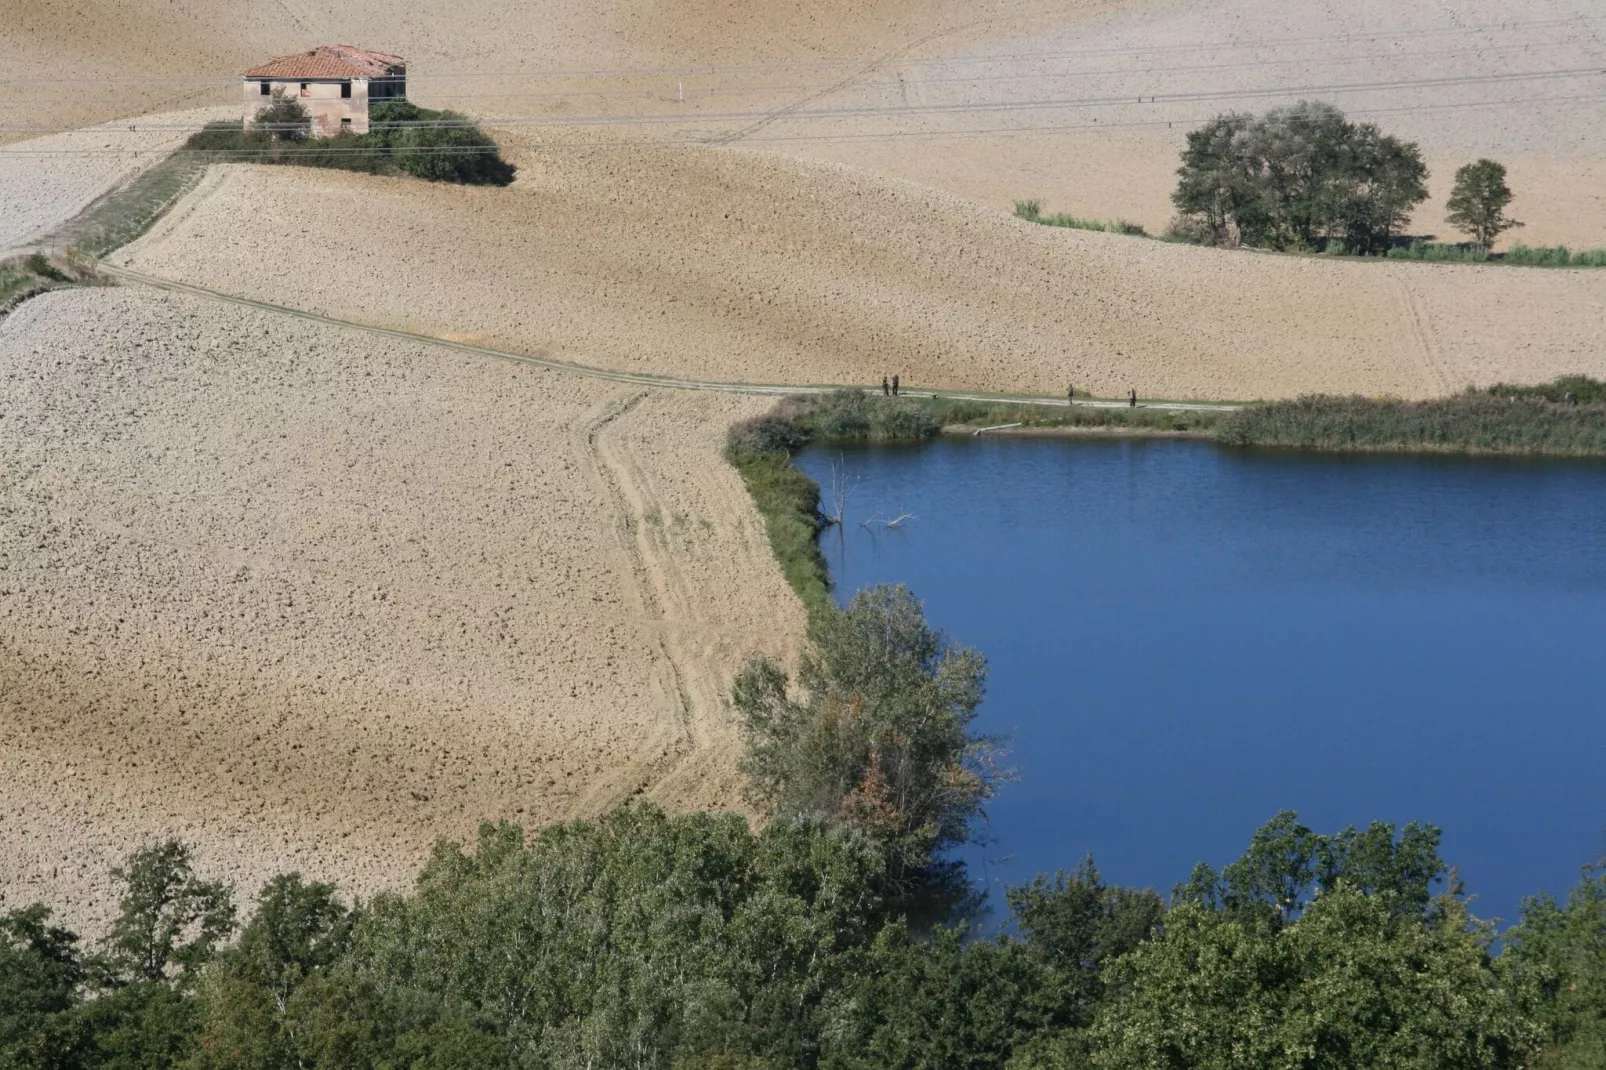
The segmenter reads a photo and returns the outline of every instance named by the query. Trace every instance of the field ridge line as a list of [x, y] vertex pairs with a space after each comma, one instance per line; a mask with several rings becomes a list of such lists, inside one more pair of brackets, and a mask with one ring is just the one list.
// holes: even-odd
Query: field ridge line
[[[520, 363], [572, 375], [651, 388], [769, 396], [821, 394], [844, 388], [874, 391], [875, 384], [784, 384], [705, 380], [614, 369], [460, 342], [429, 334], [379, 326], [316, 313], [157, 276], [101, 261], [98, 266], [105, 274], [137, 284], [209, 300], [229, 303], [326, 325], [513, 363]], [[1017, 403], [1048, 407], [1068, 407], [1064, 398], [936, 387], [906, 392], [910, 397], [927, 396], [982, 402]], [[1138, 407], [1163, 411], [1232, 411], [1244, 407], [1240, 402], [1144, 402]], [[1127, 408], [1127, 402], [1115, 400], [1075, 401], [1077, 408]]]

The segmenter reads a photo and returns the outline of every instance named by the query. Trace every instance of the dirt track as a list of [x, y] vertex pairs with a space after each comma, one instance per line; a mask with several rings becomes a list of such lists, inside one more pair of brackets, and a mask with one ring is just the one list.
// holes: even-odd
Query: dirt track
[[409, 181], [263, 167], [217, 168], [176, 213], [125, 253], [133, 266], [148, 273], [329, 315], [622, 369], [735, 381], [870, 383], [893, 371], [918, 386], [1061, 394], [1067, 382], [1109, 397], [1133, 388], [1155, 397], [1224, 399], [1286, 396], [1315, 391], [1424, 397], [1503, 379], [1538, 381], [1566, 372], [1606, 373], [1606, 355], [1596, 346], [1606, 273], [1323, 261], [1210, 250], [1036, 226], [934, 191], [852, 170], [716, 149], [613, 146], [583, 151], [571, 145], [561, 153], [525, 152], [522, 180], [508, 190], [451, 188]]
[[755, 650], [787, 657], [801, 632], [801, 610], [776, 571], [760, 525], [735, 474], [717, 459], [724, 426], [767, 402], [705, 395], [657, 394], [433, 351], [142, 291], [75, 291], [34, 300], [0, 328], [0, 365], [8, 405], [0, 429], [0, 506], [0, 883], [11, 900], [63, 903], [68, 921], [92, 926], [105, 915], [104, 872], [140, 839], [177, 834], [197, 844], [204, 864], [250, 887], [273, 872], [295, 867], [363, 893], [407, 879], [435, 836], [467, 836], [480, 819], [506, 816], [538, 824], [596, 811], [643, 788], [671, 805], [735, 805], [734, 730], [721, 696], [740, 661]]

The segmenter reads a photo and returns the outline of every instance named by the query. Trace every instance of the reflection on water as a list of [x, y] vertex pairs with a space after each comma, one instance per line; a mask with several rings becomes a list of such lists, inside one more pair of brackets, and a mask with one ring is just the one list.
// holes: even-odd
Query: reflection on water
[[[1433, 822], [1445, 828], [1444, 853], [1477, 896], [1475, 913], [1512, 919], [1522, 897], [1542, 887], [1560, 892], [1606, 847], [1606, 465], [1410, 457], [1335, 457], [1235, 452], [1191, 442], [967, 440], [914, 449], [812, 450], [798, 459], [833, 502], [831, 463], [841, 455], [847, 478], [847, 522], [822, 538], [840, 599], [873, 582], [905, 582], [924, 599], [932, 622], [988, 656], [992, 672], [979, 729], [1010, 734], [1019, 778], [991, 805], [993, 843], [968, 858], [994, 887], [1074, 863], [1091, 850], [1108, 880], [1169, 890], [1201, 858], [1218, 865], [1237, 856], [1258, 824], [1286, 807], [1323, 832], [1373, 820]], [[889, 529], [884, 522], [907, 512], [916, 518]]]

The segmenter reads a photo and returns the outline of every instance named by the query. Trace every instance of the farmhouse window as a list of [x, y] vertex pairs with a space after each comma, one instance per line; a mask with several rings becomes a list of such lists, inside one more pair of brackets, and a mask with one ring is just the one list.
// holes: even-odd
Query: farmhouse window
[[260, 87], [260, 94], [266, 96], [271, 95], [270, 83], [265, 80], [259, 83]]
[[310, 95], [309, 86], [309, 82], [300, 82], [300, 95], [304, 97]]
[[343, 81], [341, 84], [341, 98], [346, 99], [351, 98], [352, 94], [352, 83], [349, 81]]
[[352, 118], [341, 118], [341, 124], [342, 128], [348, 128], [352, 126]]

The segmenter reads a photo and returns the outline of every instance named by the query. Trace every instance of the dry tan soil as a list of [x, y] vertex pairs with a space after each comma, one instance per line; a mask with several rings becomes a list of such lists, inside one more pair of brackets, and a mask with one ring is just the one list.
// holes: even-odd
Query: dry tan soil
[[[1454, 166], [1485, 154], [1510, 163], [1523, 241], [1606, 244], [1602, 89], [1606, 19], [1595, 0], [821, 0], [789, 5], [663, 0], [280, 3], [0, 0], [0, 142], [121, 117], [238, 101], [238, 72], [268, 57], [334, 40], [404, 53], [414, 99], [493, 117], [524, 171], [510, 190], [472, 190], [295, 170], [222, 169], [132, 256], [143, 270], [297, 307], [615, 367], [727, 379], [868, 382], [894, 370], [914, 385], [1207, 397], [1269, 397], [1319, 390], [1430, 396], [1471, 383], [1605, 372], [1606, 274], [1283, 260], [1036, 227], [1008, 218], [1010, 200], [1163, 226], [1183, 133], [1212, 114], [1318, 96], [1423, 143], [1435, 189], [1415, 228], [1453, 238], [1437, 216]], [[465, 835], [482, 816], [544, 821], [594, 811], [640, 787], [675, 805], [724, 805], [737, 798], [723, 685], [748, 650], [788, 653], [803, 623], [718, 446], [724, 427], [762, 402], [648, 394], [376, 340], [232, 307], [126, 291], [49, 295], [0, 326], [0, 877], [15, 898], [62, 902], [75, 925], [105, 919], [105, 870], [139, 839], [179, 833], [243, 887], [293, 866], [364, 893], [406, 879], [433, 835]], [[24, 143], [0, 162], [0, 234], [23, 241], [137, 167], [132, 152], [174, 135], [117, 129]]]
[[789, 656], [803, 623], [736, 474], [718, 458], [724, 428], [764, 403], [722, 396], [645, 393], [500, 362], [487, 362], [176, 297], [120, 290], [59, 292], [28, 303], [0, 329], [0, 887], [10, 901], [51, 901], [70, 922], [96, 928], [110, 908], [105, 872], [139, 841], [176, 834], [196, 844], [202, 864], [250, 889], [271, 873], [294, 868], [364, 894], [406, 881], [436, 836], [468, 836], [481, 819], [507, 817], [538, 824], [596, 812], [642, 789], [672, 806], [738, 805], [734, 726], [722, 698], [734, 669], [752, 652]]
[[722, 380], [800, 383], [871, 383], [895, 371], [910, 385], [1060, 394], [1069, 382], [1098, 393], [1180, 398], [1266, 398], [1318, 391], [1425, 397], [1499, 380], [1543, 381], [1564, 372], [1606, 373], [1606, 353], [1597, 344], [1606, 296], [1606, 272], [1331, 261], [1204, 249], [1033, 225], [936, 191], [849, 169], [721, 149], [619, 146], [589, 149], [571, 143], [522, 155], [523, 178], [508, 189], [469, 189], [344, 174], [239, 166], [215, 169], [183, 206], [125, 254], [140, 271], [316, 312], [616, 368]]
[[1258, 110], [1306, 97], [1324, 99], [1421, 143], [1433, 171], [1433, 200], [1420, 211], [1413, 230], [1457, 240], [1441, 216], [1453, 169], [1482, 155], [1502, 159], [1512, 168], [1516, 216], [1529, 224], [1514, 240], [1606, 246], [1606, 14], [1595, 0], [873, 0], [816, 0], [780, 5], [724, 0], [554, 0], [511, 6], [498, 0], [465, 0], [442, 10], [391, 0], [315, 5], [298, 0], [244, 7], [219, 0], [131, 0], [113, 5], [74, 0], [0, 0], [0, 139], [202, 103], [236, 104], [239, 72], [269, 56], [341, 40], [407, 55], [412, 95], [425, 104], [456, 106], [530, 132], [576, 123], [623, 136], [668, 141], [711, 139], [868, 167], [1006, 208], [1013, 198], [1038, 197], [1076, 214], [1129, 217], [1157, 230], [1168, 222], [1176, 157], [1186, 131], [1222, 110]]

